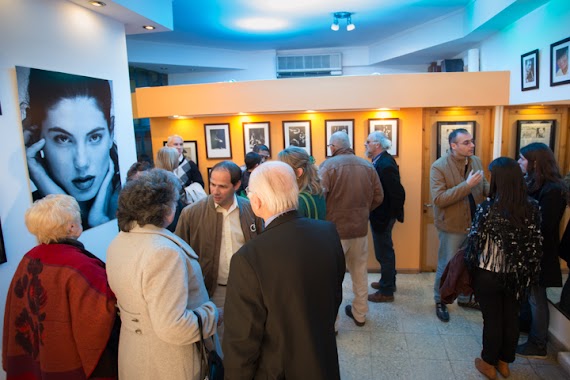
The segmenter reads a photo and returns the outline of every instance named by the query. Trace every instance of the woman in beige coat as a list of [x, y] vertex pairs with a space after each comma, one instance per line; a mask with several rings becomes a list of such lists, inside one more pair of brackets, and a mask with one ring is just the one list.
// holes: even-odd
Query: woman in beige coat
[[122, 380], [137, 379], [198, 379], [200, 371], [200, 352], [196, 343], [201, 339], [195, 311], [201, 316], [205, 338], [215, 334], [218, 317], [218, 312], [214, 304], [209, 301], [197, 255], [186, 243], [164, 228], [172, 222], [180, 186], [178, 179], [172, 174], [160, 169], [154, 169], [143, 173], [137, 179], [127, 183], [120, 194], [117, 216], [121, 231], [111, 244], [107, 253], [107, 271], [109, 283], [117, 297], [122, 323], [119, 347], [119, 376]]

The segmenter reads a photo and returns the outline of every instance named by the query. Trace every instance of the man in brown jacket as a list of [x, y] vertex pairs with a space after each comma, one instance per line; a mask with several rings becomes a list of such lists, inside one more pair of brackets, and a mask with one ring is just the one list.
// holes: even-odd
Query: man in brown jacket
[[[441, 303], [440, 290], [439, 291], [441, 277], [446, 266], [467, 236], [475, 210], [476, 206], [484, 200], [489, 190], [489, 185], [484, 176], [480, 159], [474, 155], [475, 147], [472, 135], [466, 129], [457, 129], [449, 134], [450, 153], [441, 157], [432, 164], [430, 174], [430, 186], [434, 209], [434, 222], [438, 232], [439, 239], [438, 262], [434, 286], [434, 298], [436, 305], [436, 315], [443, 322], [449, 322], [449, 315], [445, 304]], [[464, 296], [459, 295], [458, 302], [459, 306], [476, 307], [474, 303]]]
[[[262, 220], [253, 213], [249, 200], [235, 195], [240, 186], [241, 170], [236, 164], [230, 161], [223, 161], [213, 166], [210, 177], [210, 196], [184, 208], [179, 218], [175, 233], [190, 245], [199, 257], [199, 261], [203, 275], [206, 288], [211, 299], [222, 313], [224, 305], [231, 258], [244, 244], [261, 232]], [[222, 341], [223, 325], [218, 328], [218, 336]]]
[[352, 305], [347, 305], [345, 309], [346, 314], [360, 327], [364, 325], [368, 310], [367, 299], [368, 295], [367, 290], [368, 228], [368, 221], [370, 212], [381, 204], [384, 196], [383, 189], [378, 176], [373, 166], [362, 158], [356, 156], [351, 148], [347, 133], [342, 130], [333, 134], [330, 139], [329, 146], [333, 156], [321, 164], [319, 171], [326, 194], [326, 220], [334, 222], [340, 237], [346, 261], [346, 266], [352, 278], [354, 297]]

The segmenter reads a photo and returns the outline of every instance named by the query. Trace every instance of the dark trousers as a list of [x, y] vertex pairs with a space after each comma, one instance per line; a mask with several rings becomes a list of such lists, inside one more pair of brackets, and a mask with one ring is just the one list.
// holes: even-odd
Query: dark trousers
[[381, 266], [380, 291], [381, 294], [389, 296], [393, 295], [396, 284], [396, 277], [395, 252], [393, 247], [392, 232], [396, 220], [395, 218], [390, 220], [386, 228], [380, 232], [371, 229], [375, 252], [375, 256]]
[[492, 365], [497, 365], [499, 360], [509, 363], [512, 363], [515, 359], [515, 354], [518, 341], [519, 332], [518, 323], [518, 316], [520, 305], [513, 294], [508, 293], [501, 282], [498, 274], [494, 272], [489, 271], [476, 267], [472, 273], [472, 285], [476, 297], [480, 305], [484, 321], [483, 330], [483, 348], [481, 356], [484, 361]]

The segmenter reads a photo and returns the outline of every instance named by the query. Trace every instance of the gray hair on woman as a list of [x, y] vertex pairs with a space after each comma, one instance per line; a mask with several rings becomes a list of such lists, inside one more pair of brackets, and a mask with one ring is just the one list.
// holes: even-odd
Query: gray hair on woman
[[292, 167], [297, 177], [297, 183], [300, 191], [305, 191], [311, 194], [317, 195], [321, 195], [323, 191], [318, 173], [313, 161], [309, 155], [304, 149], [295, 146], [291, 146], [278, 153], [278, 159]]
[[369, 137], [374, 141], [378, 142], [384, 151], [385, 151], [391, 148], [392, 144], [392, 143], [383, 132], [379, 131], [375, 131], [371, 133]]
[[49, 194], [43, 198], [35, 201], [25, 214], [25, 222], [26, 226], [31, 233], [36, 236], [40, 244], [45, 244], [54, 243], [60, 240], [71, 237], [71, 229], [73, 225], [81, 229], [81, 217], [79, 205], [75, 199], [69, 195], [59, 194]]
[[170, 147], [162, 147], [157, 153], [157, 158], [155, 164], [156, 168], [163, 169], [170, 172], [174, 171], [178, 167], [179, 163], [179, 154], [176, 148]]
[[278, 161], [267, 162], [257, 167], [251, 174], [249, 185], [249, 194], [253, 193], [258, 197], [269, 212], [274, 215], [284, 212], [290, 209], [296, 209], [298, 206], [298, 188], [295, 175], [292, 168], [288, 164]]
[[117, 217], [120, 230], [128, 233], [134, 226], [135, 221], [140, 227], [149, 224], [163, 228], [169, 216], [173, 214], [178, 200], [181, 187], [180, 182], [176, 176], [172, 173], [162, 169], [151, 169], [140, 174], [137, 179], [127, 182], [119, 195], [118, 204]]

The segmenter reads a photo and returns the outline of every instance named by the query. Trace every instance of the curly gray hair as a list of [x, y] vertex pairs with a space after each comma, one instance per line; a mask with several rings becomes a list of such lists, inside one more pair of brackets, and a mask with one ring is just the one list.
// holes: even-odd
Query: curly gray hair
[[117, 217], [120, 230], [126, 232], [130, 231], [134, 226], [135, 221], [140, 227], [149, 224], [159, 227], [164, 227], [166, 219], [173, 211], [179, 198], [179, 194], [181, 187], [179, 179], [173, 174], [162, 169], [153, 169], [143, 172], [135, 179], [126, 183], [119, 196], [118, 203]]

